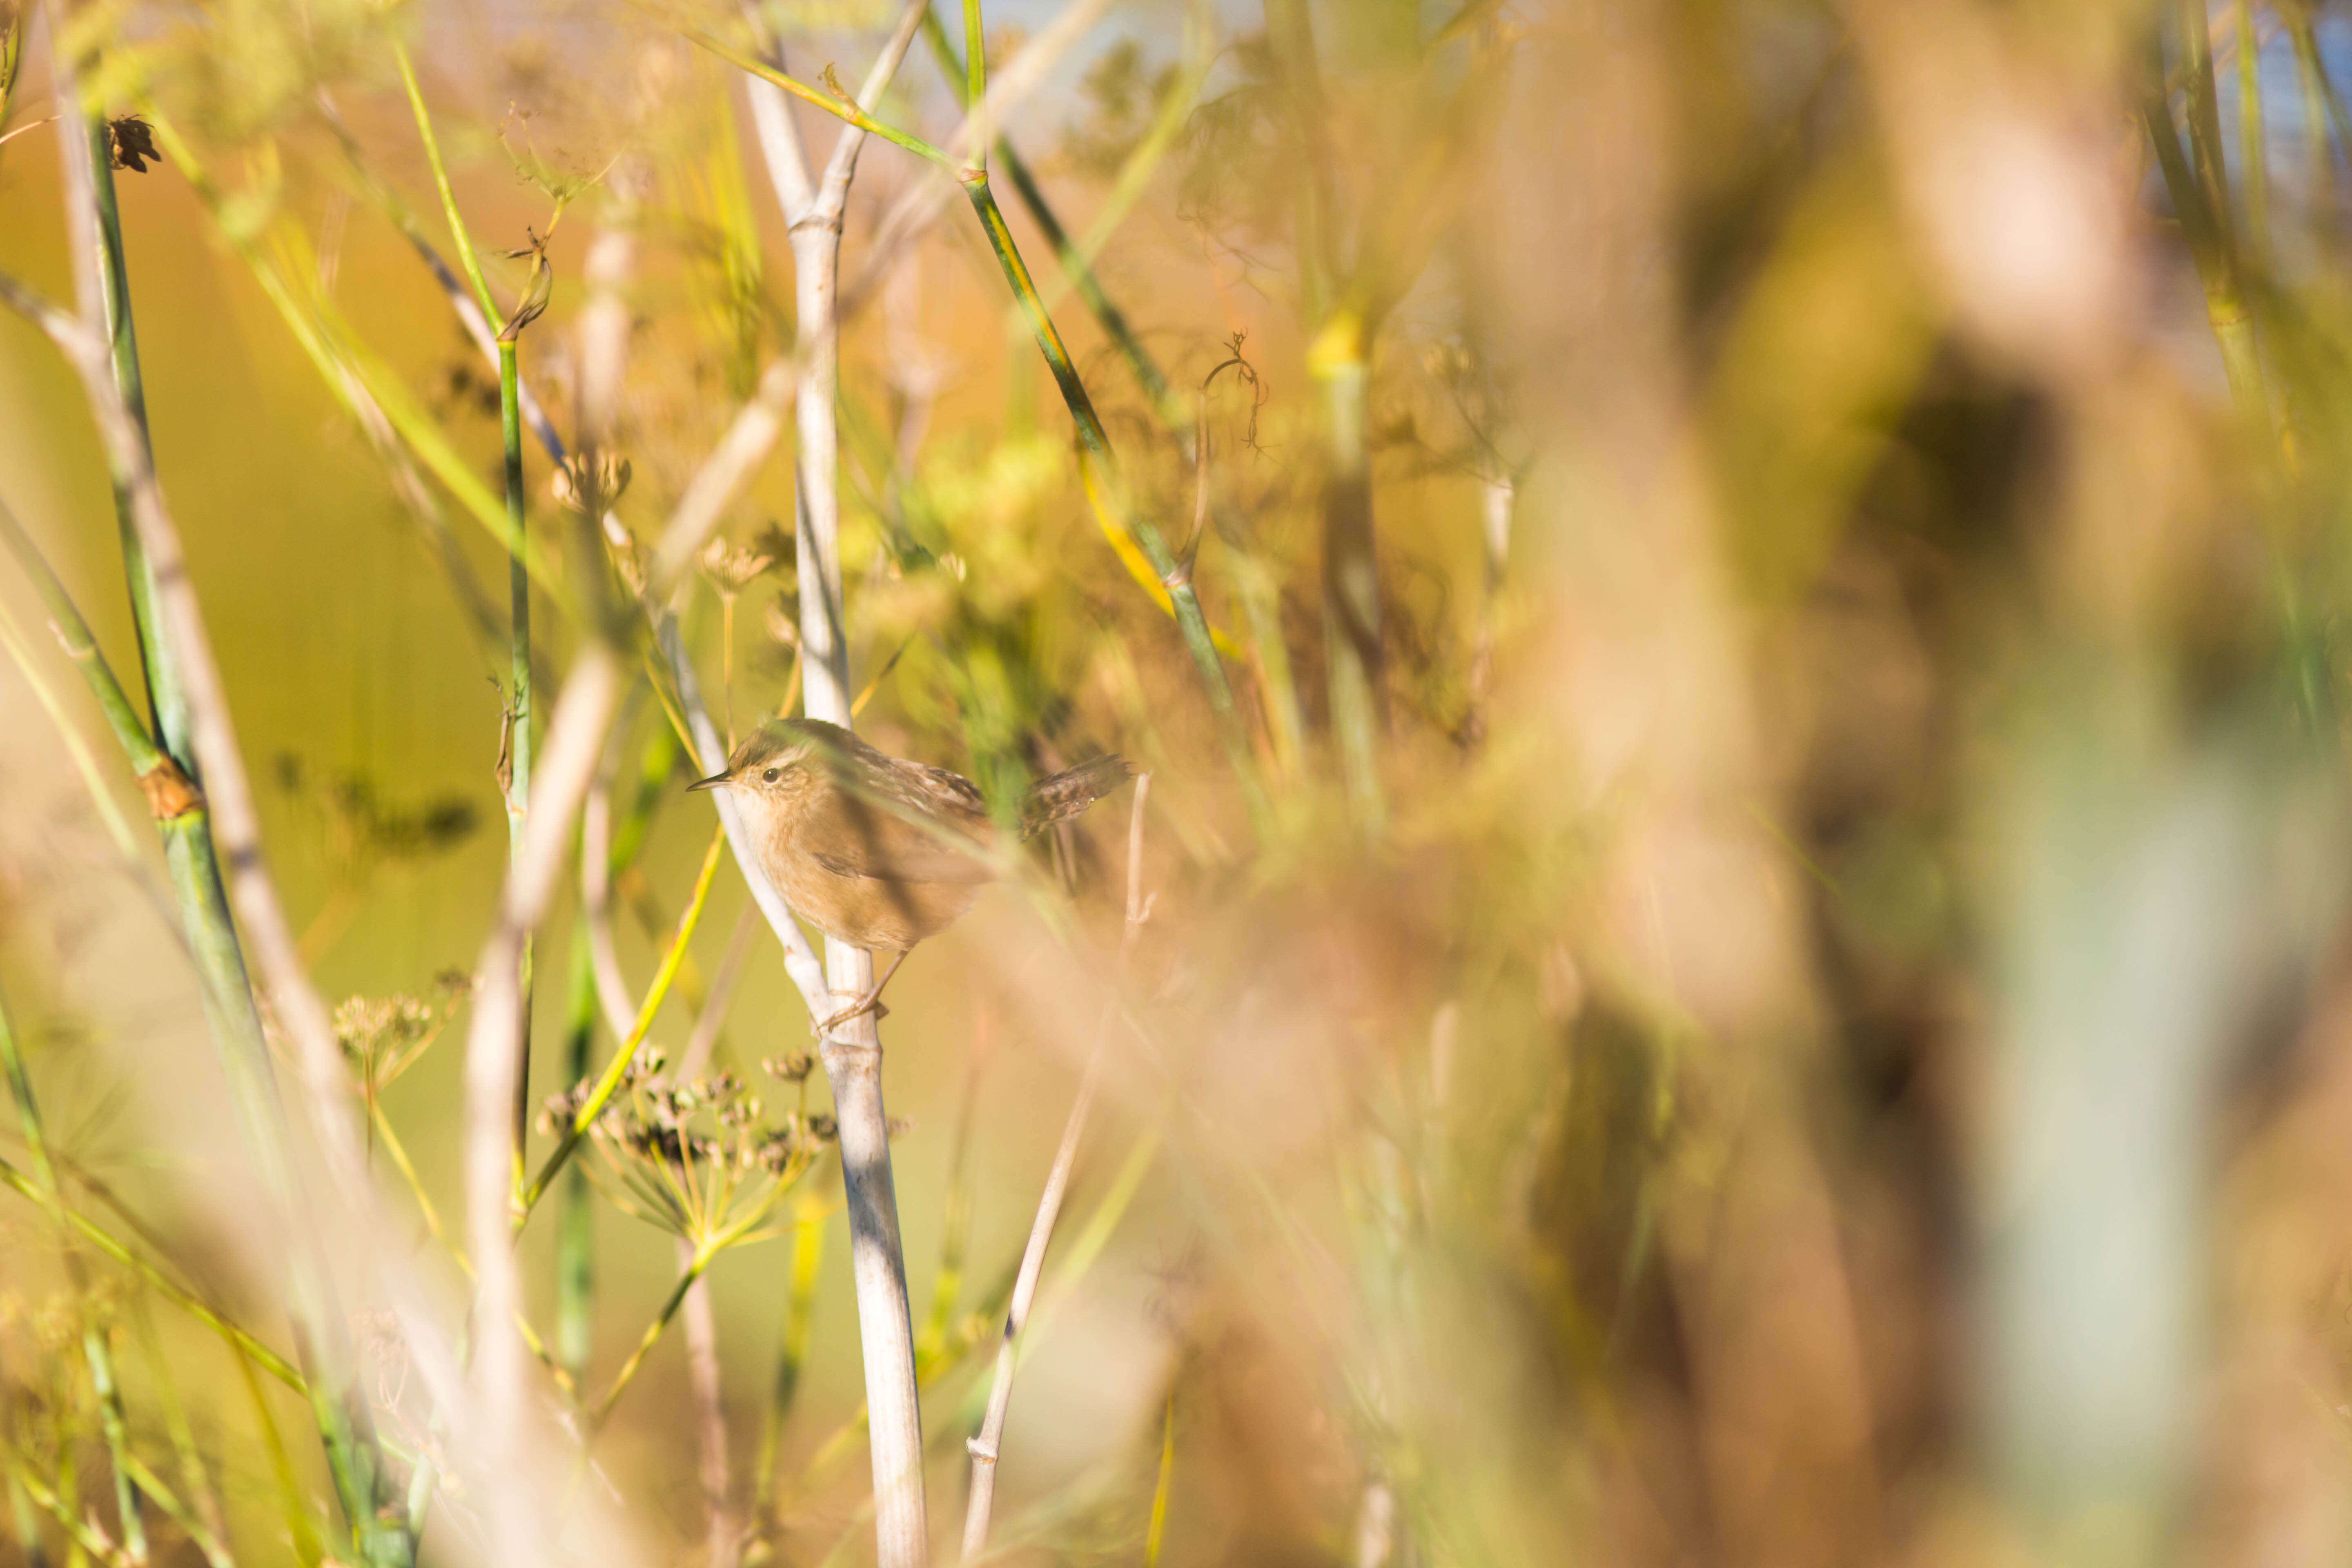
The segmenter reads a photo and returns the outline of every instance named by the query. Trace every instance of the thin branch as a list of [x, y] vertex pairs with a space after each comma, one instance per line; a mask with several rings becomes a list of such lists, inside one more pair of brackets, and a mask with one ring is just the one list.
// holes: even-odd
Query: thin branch
[[[215, 1022], [239, 1090], [240, 1112], [268, 1186], [295, 1219], [298, 1312], [310, 1352], [324, 1363], [313, 1382], [313, 1406], [341, 1499], [363, 1559], [391, 1568], [413, 1561], [413, 1542], [379, 1508], [390, 1494], [369, 1407], [352, 1374], [346, 1331], [298, 1183], [236, 932], [222, 899], [234, 905], [301, 1073], [316, 1136], [336, 1191], [362, 1225], [372, 1215], [372, 1191], [352, 1121], [343, 1060], [324, 1006], [310, 986], [262, 850], [257, 807], [181, 541], [158, 486], [141, 415], [127, 285], [100, 124], [89, 137], [64, 137], [80, 322], [68, 333], [51, 319], [41, 323], [80, 377], [114, 476], [120, 505], [139, 547], [133, 589], [163, 742], [205, 787], [211, 813], [185, 812], [164, 826]], [[70, 94], [69, 66], [59, 55], [53, 63], [63, 92]]]
[[[929, 7], [930, 0], [908, 0], [896, 27], [862, 83], [856, 100], [860, 110], [871, 114], [896, 75]], [[867, 130], [852, 121], [841, 131], [815, 197], [815, 215], [836, 225], [845, 210], [848, 191]]]
[[459, 261], [472, 285], [480, 308], [500, 332], [507, 324], [484, 278], [452, 186], [411, 59], [404, 46], [396, 37], [392, 42], [393, 51], [459, 256]]
[[182, 791], [191, 788], [174, 763], [160, 749], [98, 643], [91, 629], [51, 565], [4, 502], [0, 502], [0, 538], [35, 587], [61, 645], [80, 673], [152, 803], [170, 780]]
[[610, 1063], [562, 1135], [559, 1144], [516, 1199], [513, 1225], [519, 1229], [545, 1192], [551, 1181], [585, 1137], [621, 1085], [673, 984], [707, 901], [724, 844], [724, 832], [714, 834], [692, 893], [661, 964], [632, 1024]]
[[658, 605], [689, 567], [738, 491], [764, 461], [782, 430], [782, 410], [792, 401], [801, 381], [798, 368], [791, 359], [779, 357], [765, 366], [751, 399], [739, 412], [718, 446], [698, 471], [678, 501], [652, 559], [647, 601]]
[[[971, 1461], [969, 1499], [961, 1544], [962, 1561], [971, 1563], [985, 1550], [991, 1521], [997, 1467], [1015, 1371], [1019, 1336], [1029, 1317], [1048, 1248], [1097, 1089], [1105, 1043], [1112, 1023], [1113, 1010], [1107, 1005], [1041, 1196], [1008, 1308], [985, 1414], [978, 1434], [967, 1443]], [[1143, 829], [1150, 774], [1137, 775], [1129, 827], [1126, 919], [1119, 950], [1122, 971], [1150, 907], [1140, 886]]]
[[[600, 640], [583, 651], [565, 682], [550, 725], [540, 775], [533, 784], [525, 835], [506, 879], [498, 918], [480, 959], [465, 1068], [465, 1188], [469, 1248], [477, 1268], [475, 1435], [483, 1464], [495, 1475], [525, 1465], [528, 1349], [512, 1326], [523, 1302], [512, 1245], [514, 1193], [511, 1110], [520, 1072], [520, 962], [525, 940], [551, 903], [576, 816], [621, 693], [621, 662], [613, 649]], [[493, 1558], [503, 1563], [523, 1565], [547, 1561], [551, 1541], [530, 1516], [517, 1488], [491, 1487], [487, 1500]]]
[[69, 1247], [70, 1231], [42, 1116], [4, 997], [0, 997], [0, 1071], [5, 1071], [39, 1192], [37, 1200], [55, 1226], [79, 1323], [83, 1355], [100, 1406], [101, 1427], [111, 1467], [118, 1521], [124, 1534], [125, 1553], [136, 1563], [147, 1556], [147, 1543], [140, 1483], [126, 1462], [130, 1456], [121, 1388], [107, 1330], [95, 1317], [84, 1259]]
[[[919, 1395], [881, 1077], [881, 1047], [877, 1019], [869, 1011], [830, 1027], [820, 1050], [835, 1103], [868, 1406], [876, 1414], [870, 1431], [877, 1559], [882, 1568], [922, 1568], [929, 1557]], [[802, 371], [796, 401], [796, 557], [799, 562], [803, 707], [808, 716], [850, 727], [854, 722], [838, 537], [838, 266], [844, 211], [862, 139], [847, 130], [839, 137], [818, 190], [803, 200], [805, 160], [789, 115], [773, 101], [757, 117], [780, 199], [790, 223], [795, 267], [797, 355]], [[877, 103], [912, 41], [929, 0], [909, 0], [854, 106], [817, 100], [857, 129], [877, 133], [936, 162], [947, 162], [939, 150], [878, 124], [865, 106]], [[873, 981], [870, 954], [828, 938], [822, 990], [863, 995]], [[726, 56], [765, 82], [806, 98], [809, 92], [767, 62], [729, 52]]]
[[679, 29], [682, 35], [718, 58], [823, 110], [859, 131], [881, 137], [932, 163], [952, 169], [956, 163], [947, 153], [919, 138], [877, 120], [858, 102], [843, 93], [828, 92], [810, 86], [707, 30], [688, 25]]
[[[1025, 44], [1010, 66], [992, 74], [978, 112], [967, 109], [966, 119], [943, 144], [954, 172], [961, 176], [983, 126], [994, 128], [999, 139], [1015, 109], [1041, 88], [1071, 50], [1091, 35], [1111, 0], [1075, 0]], [[862, 268], [842, 295], [844, 316], [855, 314], [881, 283], [898, 248], [920, 237], [951, 205], [956, 184], [934, 179], [917, 182], [886, 214]]]

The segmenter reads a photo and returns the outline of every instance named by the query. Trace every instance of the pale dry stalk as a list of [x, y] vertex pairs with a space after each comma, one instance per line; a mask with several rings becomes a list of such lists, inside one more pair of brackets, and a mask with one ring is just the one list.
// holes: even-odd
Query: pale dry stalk
[[[521, 1072], [520, 959], [528, 936], [543, 917], [557, 890], [576, 815], [589, 786], [621, 693], [621, 665], [614, 650], [600, 640], [581, 653], [559, 697], [529, 802], [525, 832], [502, 892], [498, 920], [480, 956], [465, 1063], [465, 1186], [469, 1247], [476, 1268], [474, 1377], [480, 1460], [493, 1476], [519, 1471], [526, 1462], [529, 1352], [515, 1326], [523, 1300], [514, 1247], [516, 1164], [511, 1110]], [[491, 1487], [487, 1497], [492, 1558], [503, 1564], [547, 1561], [551, 1537], [521, 1504], [520, 1488]]]
[[[1029, 1317], [1045, 1258], [1097, 1093], [1106, 1042], [1116, 1010], [1116, 1002], [1105, 1008], [1033, 1221], [1007, 1312], [981, 1432], [966, 1443], [971, 1460], [969, 1497], [961, 1546], [961, 1560], [971, 1563], [985, 1550], [991, 1521], [997, 1467], [1017, 1363], [1019, 1336]], [[1137, 775], [1129, 834], [1126, 918], [1118, 953], [1122, 981], [1135, 939], [1149, 915], [1150, 903], [1141, 892], [1141, 850], [1150, 773]]]
[[[836, 290], [844, 214], [866, 133], [845, 124], [820, 180], [813, 182], [796, 128], [780, 89], [756, 79], [749, 85], [759, 140], [790, 229], [794, 259], [800, 383], [795, 408], [798, 442], [796, 535], [805, 714], [849, 727], [853, 721], [839, 552]], [[923, 1568], [929, 1558], [919, 1402], [881, 1074], [881, 1047], [876, 1016], [869, 1010], [829, 1030], [820, 1047], [837, 1119], [867, 1399], [879, 1568]], [[929, 0], [911, 0], [857, 96], [869, 113], [898, 68], [921, 22]], [[830, 938], [825, 945], [826, 989], [855, 998], [873, 984], [871, 954]]]
[[[204, 789], [226, 890], [276, 1018], [290, 1042], [313, 1133], [341, 1211], [339, 1230], [360, 1237], [382, 1290], [398, 1310], [414, 1362], [436, 1390], [452, 1394], [451, 1359], [404, 1267], [404, 1250], [396, 1246], [366, 1247], [365, 1238], [386, 1236], [352, 1119], [349, 1079], [326, 1007], [310, 982], [263, 852], [256, 798], [242, 759], [221, 674], [186, 565], [184, 545], [156, 479], [144, 433], [114, 374], [106, 327], [100, 242], [95, 220], [95, 175], [86, 138], [61, 137], [72, 198], [66, 203], [80, 318], [77, 321], [8, 279], [0, 292], [49, 337], [80, 378], [99, 432], [125, 493], [131, 521], [153, 577], [159, 636], [171, 648], [187, 715], [188, 742]], [[309, 1329], [331, 1342], [316, 1344], [339, 1379], [352, 1362], [339, 1315], [328, 1302]], [[295, 1244], [323, 1262], [328, 1255], [313, 1215], [296, 1203]], [[383, 1542], [378, 1521], [353, 1520], [354, 1530], [401, 1554], [405, 1542]]]

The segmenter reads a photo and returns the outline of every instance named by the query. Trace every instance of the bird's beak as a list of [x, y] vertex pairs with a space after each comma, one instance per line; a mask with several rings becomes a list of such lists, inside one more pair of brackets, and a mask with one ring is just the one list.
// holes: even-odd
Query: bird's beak
[[701, 779], [687, 786], [689, 793], [714, 789], [727, 784], [731, 782], [730, 773], [722, 773]]

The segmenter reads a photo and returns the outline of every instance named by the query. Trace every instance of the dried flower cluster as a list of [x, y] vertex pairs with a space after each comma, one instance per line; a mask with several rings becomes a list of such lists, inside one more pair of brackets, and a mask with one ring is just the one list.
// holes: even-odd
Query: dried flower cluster
[[[754, 1239], [778, 1200], [808, 1169], [835, 1131], [832, 1118], [798, 1110], [774, 1117], [735, 1073], [725, 1071], [677, 1083], [665, 1076], [662, 1052], [648, 1046], [624, 1072], [619, 1088], [586, 1131], [597, 1157], [588, 1169], [617, 1207], [701, 1247]], [[543, 1132], [555, 1133], [574, 1123], [593, 1093], [594, 1084], [585, 1080], [544, 1100], [538, 1123]], [[806, 1067], [799, 1078], [804, 1100]]]

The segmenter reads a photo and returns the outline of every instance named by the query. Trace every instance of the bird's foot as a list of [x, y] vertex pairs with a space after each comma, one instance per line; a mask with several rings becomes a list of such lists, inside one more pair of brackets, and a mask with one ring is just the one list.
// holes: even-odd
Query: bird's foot
[[888, 1009], [879, 1002], [882, 993], [905, 960], [906, 952], [902, 950], [893, 954], [890, 963], [873, 984], [854, 1005], [833, 1015], [821, 1022], [813, 1025], [814, 1033], [822, 1040], [829, 1037], [829, 1031], [839, 1025], [868, 1012], [873, 1014], [877, 1023], [888, 1015]]
[[813, 1025], [813, 1034], [821, 1039], [826, 1037], [832, 1029], [864, 1014], [872, 1013], [877, 1022], [889, 1016], [889, 1010], [879, 999], [880, 986], [867, 992], [858, 1002]]

